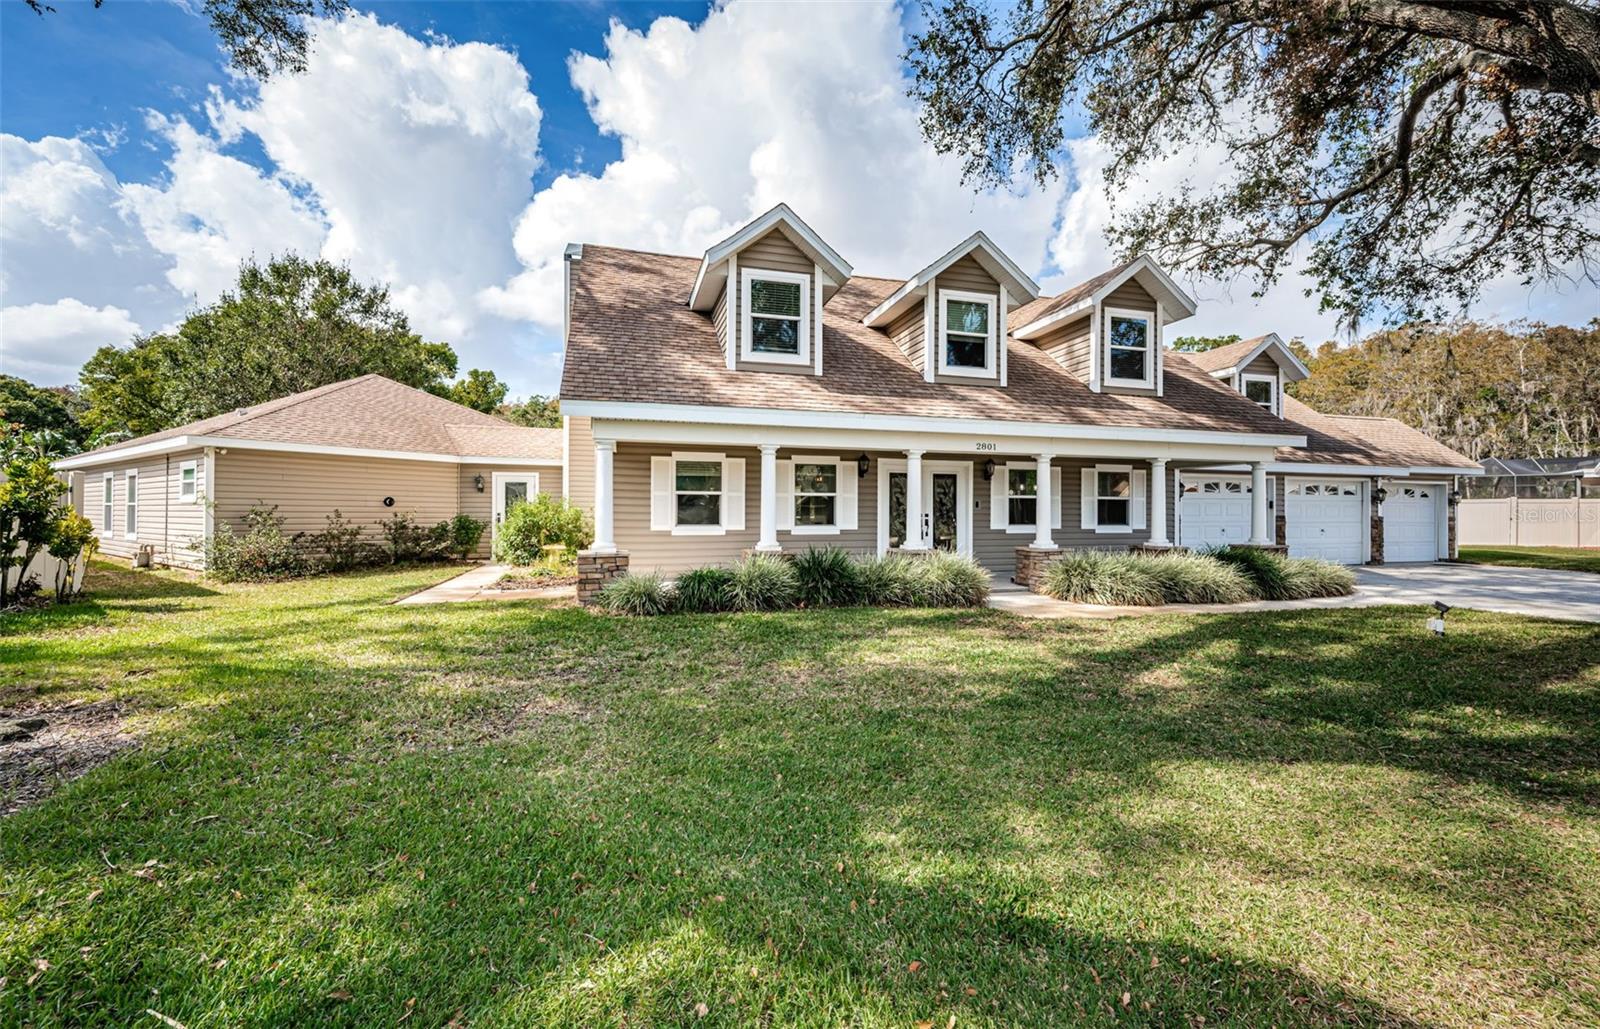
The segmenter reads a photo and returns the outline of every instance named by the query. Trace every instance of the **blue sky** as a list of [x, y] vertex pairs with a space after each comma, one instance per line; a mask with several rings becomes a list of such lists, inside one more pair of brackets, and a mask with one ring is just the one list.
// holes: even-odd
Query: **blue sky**
[[[259, 85], [230, 76], [198, 3], [57, 0], [58, 12], [39, 18], [17, 0], [2, 0], [0, 29], [0, 369], [42, 383], [70, 382], [95, 348], [165, 329], [230, 286], [240, 260], [291, 251], [347, 261], [362, 278], [385, 282], [420, 333], [455, 346], [463, 368], [492, 368], [520, 395], [555, 392], [560, 372], [560, 255], [567, 242], [594, 242], [693, 255], [778, 201], [788, 202], [863, 273], [905, 276], [981, 227], [1050, 291], [1089, 278], [1111, 262], [1102, 234], [1112, 218], [1098, 179], [1106, 155], [1091, 136], [1070, 140], [1057, 181], [976, 195], [959, 183], [959, 167], [923, 144], [901, 61], [910, 12], [892, 3], [359, 3], [353, 18], [317, 23], [309, 71]], [[1244, 284], [1190, 282], [1202, 312], [1172, 333], [1273, 332], [1320, 341], [1335, 332], [1293, 275], [1260, 299]], [[1585, 321], [1596, 305], [1592, 291], [1532, 289], [1492, 282], [1478, 317]], [[1222, 170], [1218, 153], [1190, 153], [1148, 171], [1133, 197]]]

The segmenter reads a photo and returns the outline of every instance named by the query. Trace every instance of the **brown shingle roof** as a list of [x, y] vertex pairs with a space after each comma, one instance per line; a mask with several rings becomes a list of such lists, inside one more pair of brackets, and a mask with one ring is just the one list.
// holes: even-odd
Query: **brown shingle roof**
[[[855, 275], [828, 301], [824, 313], [824, 374], [820, 376], [728, 370], [711, 317], [691, 310], [684, 304], [700, 260], [588, 245], [571, 268], [571, 315], [561, 392], [562, 399], [763, 408], [1227, 432], [1294, 433], [1294, 429], [1192, 366], [1168, 356], [1165, 398], [1095, 393], [1031, 344], [1008, 340], [1008, 388], [928, 383], [886, 334], [863, 325], [861, 319], [904, 281]], [[1074, 288], [1092, 293], [1104, 276]], [[1014, 311], [1009, 324], [1022, 324]]]
[[1278, 461], [1300, 463], [1337, 463], [1373, 466], [1409, 467], [1453, 467], [1477, 469], [1477, 463], [1400, 421], [1389, 418], [1324, 415], [1292, 397], [1284, 396], [1283, 407], [1286, 420], [1307, 436], [1307, 448], [1280, 448], [1276, 456]]
[[368, 374], [93, 450], [79, 457], [110, 455], [131, 447], [186, 436], [210, 436], [278, 443], [463, 456], [524, 457], [532, 461], [561, 460], [561, 430], [522, 427], [378, 375]]
[[1185, 353], [1185, 357], [1193, 364], [1205, 371], [1210, 372], [1233, 367], [1243, 359], [1266, 339], [1268, 335], [1261, 335], [1201, 352]]

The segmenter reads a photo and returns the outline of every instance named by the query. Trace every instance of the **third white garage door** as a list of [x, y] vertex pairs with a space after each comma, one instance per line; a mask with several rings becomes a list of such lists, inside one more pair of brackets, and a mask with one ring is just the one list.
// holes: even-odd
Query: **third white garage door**
[[1364, 532], [1368, 521], [1364, 518], [1360, 483], [1346, 480], [1330, 480], [1288, 479], [1286, 483], [1286, 542], [1289, 554], [1298, 557], [1313, 557], [1344, 564], [1358, 564], [1364, 561]]

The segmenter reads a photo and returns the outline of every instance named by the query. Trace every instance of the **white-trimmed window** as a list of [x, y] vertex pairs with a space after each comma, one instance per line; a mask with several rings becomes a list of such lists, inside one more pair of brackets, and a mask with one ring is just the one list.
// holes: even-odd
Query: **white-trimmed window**
[[[1033, 461], [1021, 461], [1016, 463], [997, 466], [990, 482], [990, 528], [1018, 534], [1035, 532], [1040, 498], [1036, 490], [1037, 478], [1037, 464]], [[1048, 498], [1052, 528], [1061, 528], [1061, 492], [1062, 474], [1059, 466], [1052, 466]]]
[[114, 511], [114, 495], [115, 477], [113, 472], [104, 472], [102, 478], [102, 491], [101, 532], [109, 534], [113, 531]]
[[1144, 530], [1147, 526], [1147, 471], [1127, 465], [1102, 464], [1082, 469], [1080, 495], [1081, 527], [1099, 533], [1129, 533]]
[[939, 290], [940, 336], [938, 351], [938, 370], [941, 374], [980, 377], [993, 377], [997, 374], [996, 344], [996, 299], [995, 295], [954, 290]]
[[1106, 321], [1106, 381], [1112, 385], [1143, 387], [1154, 387], [1155, 362], [1154, 313], [1106, 307], [1105, 311]]
[[1005, 471], [1007, 482], [1007, 522], [1010, 527], [1031, 527], [1036, 525], [1037, 497], [1037, 468], [1012, 468], [1008, 466]]
[[729, 458], [720, 453], [677, 452], [651, 458], [651, 529], [681, 535], [717, 535], [744, 528], [744, 490], [745, 462], [743, 458]]
[[198, 496], [198, 463], [194, 460], [180, 462], [178, 469], [178, 501], [185, 503], [196, 503]]
[[127, 539], [136, 539], [138, 530], [138, 471], [129, 469], [125, 474], [125, 519], [124, 534]]
[[858, 469], [855, 461], [832, 455], [801, 455], [777, 461], [777, 486], [778, 528], [799, 535], [835, 535], [844, 530], [855, 530], [858, 526]]
[[811, 328], [810, 299], [811, 279], [809, 275], [765, 269], [744, 268], [741, 276], [742, 286], [741, 353], [744, 360], [809, 365]]
[[794, 497], [794, 525], [797, 530], [805, 528], [835, 528], [837, 524], [837, 509], [840, 467], [836, 461], [802, 461], [796, 460], [793, 465]]
[[1279, 413], [1277, 376], [1253, 373], [1240, 375], [1240, 392], [1248, 399], [1274, 414]]

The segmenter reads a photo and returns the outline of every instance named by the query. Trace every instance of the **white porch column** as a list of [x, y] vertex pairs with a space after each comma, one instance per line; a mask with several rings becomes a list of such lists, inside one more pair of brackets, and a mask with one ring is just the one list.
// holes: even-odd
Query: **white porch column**
[[613, 506], [613, 463], [615, 441], [596, 439], [594, 444], [595, 450], [595, 536], [591, 550], [598, 554], [615, 554], [617, 550], [614, 535]]
[[1264, 462], [1252, 462], [1251, 467], [1251, 534], [1249, 542], [1255, 545], [1270, 545], [1272, 541], [1272, 533], [1268, 523], [1268, 486]]
[[781, 548], [777, 536], [777, 445], [773, 444], [761, 444], [760, 449], [759, 537], [755, 550], [763, 552], [779, 552]]
[[1151, 505], [1149, 546], [1164, 547], [1172, 545], [1167, 535], [1167, 502], [1169, 494], [1167, 483], [1167, 458], [1152, 458], [1151, 463], [1150, 492]]
[[922, 483], [922, 450], [907, 450], [906, 455], [907, 480], [906, 485], [906, 538], [901, 549], [920, 550], [927, 549], [927, 542], [923, 532], [922, 520], [923, 510]]
[[1034, 549], [1045, 550], [1058, 549], [1051, 536], [1051, 529], [1053, 518], [1054, 496], [1052, 487], [1051, 456], [1047, 454], [1036, 455], [1036, 502], [1035, 519], [1036, 531], [1032, 545]]

